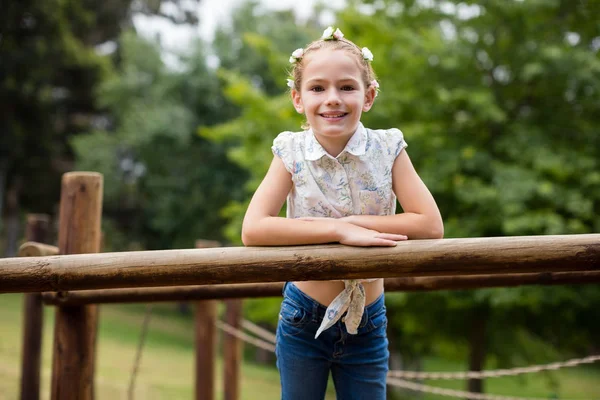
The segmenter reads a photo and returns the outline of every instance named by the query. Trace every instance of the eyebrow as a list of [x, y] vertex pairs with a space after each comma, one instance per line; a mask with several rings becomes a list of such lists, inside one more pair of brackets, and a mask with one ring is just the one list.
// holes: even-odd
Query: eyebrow
[[[352, 82], [357, 83], [360, 81], [356, 79], [351, 77], [347, 77], [345, 78], [344, 78], [336, 80], [336, 83], [341, 82]], [[318, 78], [314, 78], [307, 80], [307, 84], [308, 82], [317, 83], [325, 82], [329, 81], [327, 79], [316, 77]]]

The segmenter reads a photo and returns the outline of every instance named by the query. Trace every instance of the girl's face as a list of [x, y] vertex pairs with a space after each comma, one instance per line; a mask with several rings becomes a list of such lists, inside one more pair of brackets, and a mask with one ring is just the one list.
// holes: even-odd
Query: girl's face
[[375, 88], [365, 89], [360, 68], [355, 57], [343, 50], [320, 49], [303, 58], [304, 67], [300, 90], [291, 90], [294, 106], [299, 113], [304, 113], [317, 139], [327, 152], [333, 156], [337, 156], [357, 129], [363, 111], [367, 111], [371, 108], [375, 95]]

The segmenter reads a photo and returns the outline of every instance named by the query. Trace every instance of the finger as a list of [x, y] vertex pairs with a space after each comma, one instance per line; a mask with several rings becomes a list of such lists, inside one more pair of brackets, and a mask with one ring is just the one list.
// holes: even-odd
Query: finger
[[382, 238], [376, 238], [370, 243], [370, 246], [372, 246], [393, 247], [397, 245], [397, 242], [393, 240], [390, 240]]
[[396, 241], [404, 241], [408, 239], [409, 238], [405, 235], [395, 234], [386, 233], [382, 233], [376, 236], [379, 238]]

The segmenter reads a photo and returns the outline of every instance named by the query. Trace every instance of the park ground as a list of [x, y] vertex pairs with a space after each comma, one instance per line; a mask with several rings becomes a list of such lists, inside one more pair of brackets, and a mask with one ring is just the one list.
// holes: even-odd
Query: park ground
[[[193, 322], [191, 318], [170, 311], [175, 308], [175, 304], [157, 304], [152, 307], [152, 315], [135, 385], [135, 398], [147, 400], [174, 399], [193, 399], [194, 354], [193, 349]], [[101, 305], [98, 344], [98, 355], [96, 369], [96, 393], [99, 400], [108, 399], [113, 400], [126, 399], [146, 306], [142, 305]], [[520, 397], [596, 400], [600, 398], [600, 367], [587, 366], [524, 377], [495, 379], [486, 381], [486, 391], [493, 394]], [[18, 400], [19, 380], [22, 348], [23, 294], [5, 294], [0, 296], [0, 400]], [[242, 367], [241, 400], [266, 400], [279, 398], [279, 384], [277, 372], [274, 366], [265, 366], [247, 362]], [[53, 307], [45, 307], [42, 362], [42, 399], [49, 399], [51, 354], [53, 330]], [[425, 370], [462, 371], [465, 367], [459, 363], [428, 358], [425, 363]], [[430, 385], [463, 390], [464, 382], [426, 381]], [[222, 398], [222, 364], [218, 359], [217, 367], [216, 398]], [[435, 395], [424, 395], [421, 400], [439, 400], [445, 398]], [[416, 398], [410, 391], [400, 397], [404, 399]], [[335, 396], [331, 387], [326, 400], [333, 400]]]

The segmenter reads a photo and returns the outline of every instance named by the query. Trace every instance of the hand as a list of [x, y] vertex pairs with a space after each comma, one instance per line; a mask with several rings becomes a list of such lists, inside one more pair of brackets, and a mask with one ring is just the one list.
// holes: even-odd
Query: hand
[[338, 230], [340, 236], [339, 243], [352, 246], [387, 246], [391, 247], [396, 246], [398, 241], [404, 241], [409, 238], [405, 235], [386, 233], [382, 233], [343, 221], [337, 221], [340, 223]]

